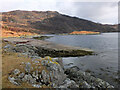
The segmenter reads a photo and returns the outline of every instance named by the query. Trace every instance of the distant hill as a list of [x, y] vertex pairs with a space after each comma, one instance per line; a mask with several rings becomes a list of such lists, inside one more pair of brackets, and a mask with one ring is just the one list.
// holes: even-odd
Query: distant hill
[[3, 28], [8, 28], [12, 30], [12, 31], [16, 31], [18, 32], [22, 31], [41, 34], [55, 34], [70, 33], [74, 31], [89, 31], [106, 32], [116, 32], [117, 30], [117, 25], [105, 25], [97, 23], [87, 20], [76, 17], [73, 17], [61, 14], [55, 11], [27, 11], [15, 10], [17, 11], [3, 12], [2, 15], [2, 19], [4, 26]]

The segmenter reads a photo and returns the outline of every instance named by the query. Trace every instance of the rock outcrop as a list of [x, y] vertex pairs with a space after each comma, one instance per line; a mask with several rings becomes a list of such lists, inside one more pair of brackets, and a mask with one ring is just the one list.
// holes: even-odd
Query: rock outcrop
[[[44, 85], [48, 87], [57, 88], [114, 88], [113, 86], [106, 82], [101, 79], [97, 78], [94, 77], [89, 74], [91, 73], [88, 73], [82, 72], [79, 68], [75, 67], [68, 68], [66, 69], [61, 66], [62, 61], [59, 61], [62, 59], [57, 60], [59, 59], [53, 59], [50, 57], [46, 57], [39, 60], [32, 60], [32, 63], [28, 62], [26, 63], [22, 63], [24, 67], [24, 71], [22, 71], [18, 69], [13, 70], [9, 76], [8, 78], [11, 83], [15, 85], [22, 85], [22, 83], [26, 83], [32, 84], [30, 85], [36, 88], [42, 88], [43, 86]], [[42, 67], [46, 67], [44, 69], [40, 70], [38, 70]], [[32, 65], [35, 64], [35, 66]]]
[[37, 52], [35, 51], [39, 50], [39, 49], [31, 45], [27, 44], [21, 44], [11, 45], [9, 44], [4, 47], [4, 51], [7, 52], [7, 51], [12, 52], [10, 51], [17, 53], [15, 52], [19, 52], [19, 54], [23, 54], [30, 57], [32, 59], [28, 62], [21, 62], [22, 68], [23, 69], [20, 69], [16, 68], [9, 73], [8, 80], [13, 84], [19, 86], [23, 84], [21, 83], [27, 83], [31, 85], [33, 87], [38, 88], [42, 88], [45, 86], [51, 88], [115, 88], [107, 82], [99, 78], [97, 78], [93, 76], [89, 73], [84, 72], [79, 69], [79, 68], [75, 66], [71, 67], [68, 67], [68, 68], [64, 66], [61, 58], [55, 59], [52, 58], [48, 56], [43, 58], [39, 56]]
[[6, 38], [8, 39], [4, 39], [4, 41], [8, 41], [16, 45], [13, 46], [7, 45], [3, 48], [8, 49], [10, 50], [8, 51], [20, 52], [18, 53], [23, 53], [31, 57], [34, 56], [38, 56], [43, 57], [47, 56], [54, 57], [65, 57], [74, 56], [72, 57], [79, 56], [92, 55], [93, 53], [93, 51], [88, 49], [84, 49], [79, 47], [74, 47], [70, 46], [62, 45], [57, 44], [44, 41], [40, 40], [33, 39], [23, 38]]
[[80, 88], [115, 88], [107, 82], [99, 78], [97, 78], [91, 75], [90, 73], [84, 72], [80, 70], [76, 67], [73, 67], [66, 69], [65, 72], [68, 76], [69, 78], [73, 80], [78, 84]]

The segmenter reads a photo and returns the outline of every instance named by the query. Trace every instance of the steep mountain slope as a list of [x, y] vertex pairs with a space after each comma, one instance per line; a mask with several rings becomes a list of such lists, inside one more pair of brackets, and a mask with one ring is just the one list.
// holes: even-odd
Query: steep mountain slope
[[[2, 15], [2, 20], [5, 27], [2, 28], [8, 27], [6, 28], [12, 28], [13, 32], [15, 30], [16, 32], [16, 30], [20, 32], [22, 30], [26, 32], [36, 33], [41, 34], [39, 33], [48, 34], [55, 33], [53, 34], [66, 33], [70, 33], [74, 31], [91, 31], [108, 32], [113, 32], [117, 31], [117, 29], [113, 27], [108, 25], [104, 25], [96, 23], [95, 23], [91, 21], [86, 20], [75, 17], [71, 17], [66, 15], [61, 14], [55, 11], [23, 11], [18, 10], [14, 11], [8, 12], [3, 12]], [[13, 29], [15, 28], [19, 28], [17, 29]], [[19, 29], [20, 28], [20, 31]]]

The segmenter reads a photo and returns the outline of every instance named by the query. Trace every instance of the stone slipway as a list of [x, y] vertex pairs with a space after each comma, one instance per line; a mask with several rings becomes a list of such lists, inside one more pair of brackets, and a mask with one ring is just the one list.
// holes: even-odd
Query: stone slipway
[[4, 38], [3, 40], [7, 42], [10, 42], [17, 45], [27, 45], [32, 46], [37, 48], [37, 51], [35, 51], [38, 55], [43, 57], [45, 56], [60, 57], [76, 56], [77, 56], [92, 55], [93, 53], [93, 51], [89, 49], [78, 47], [69, 46], [65, 45], [57, 44], [54, 43], [41, 40], [34, 39], [28, 38]]

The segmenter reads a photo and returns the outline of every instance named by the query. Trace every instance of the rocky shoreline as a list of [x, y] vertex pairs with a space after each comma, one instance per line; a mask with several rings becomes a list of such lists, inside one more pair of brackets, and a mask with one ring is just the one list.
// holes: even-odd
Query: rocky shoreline
[[[8, 50], [21, 53], [29, 54], [31, 56], [36, 56], [37, 53], [37, 56], [44, 57], [44, 56], [57, 57], [66, 57], [73, 56], [71, 57], [81, 56], [90, 55], [94, 54], [92, 50], [80, 48], [81, 47], [75, 47], [62, 45], [53, 43], [40, 40], [33, 39], [29, 38], [8, 38], [3, 40], [6, 42], [10, 42], [14, 44], [16, 46], [10, 46], [12, 47]], [[9, 48], [9, 45], [8, 46]]]
[[[24, 70], [22, 71], [21, 71], [18, 69], [17, 68], [10, 72], [8, 79], [12, 84], [16, 85], [18, 86], [23, 84], [21, 83], [28, 83], [32, 86], [36, 88], [42, 88], [44, 86], [51, 88], [115, 88], [107, 82], [102, 80], [103, 79], [97, 78], [93, 76], [89, 73], [87, 73], [82, 71], [77, 67], [64, 68], [62, 61], [62, 59], [53, 59], [50, 57], [40, 58], [42, 57], [34, 57], [31, 62], [32, 63], [28, 62], [27, 63], [21, 62], [22, 65]], [[40, 71], [41, 70], [38, 70], [43, 66], [46, 68]], [[35, 60], [35, 58], [39, 59], [40, 60]], [[33, 66], [34, 65], [36, 66]]]
[[32, 87], [37, 88], [45, 88], [43, 87], [50, 88], [113, 88], [115, 87], [111, 85], [107, 82], [99, 78], [97, 78], [93, 76], [89, 73], [81, 71], [78, 67], [74, 66], [75, 67], [64, 67], [63, 63], [61, 58], [55, 59], [52, 58], [48, 56], [44, 57], [45, 58], [40, 57], [36, 51], [37, 48], [33, 47], [35, 46], [20, 44], [14, 45], [6, 44], [8, 45], [4, 46], [4, 50], [8, 52], [13, 52], [18, 53], [21, 55], [25, 54], [23, 55], [30, 57], [31, 59], [31, 61], [27, 62], [21, 62], [21, 66], [19, 66], [23, 68], [24, 69], [20, 70], [17, 68], [16, 68], [10, 72], [9, 71], [8, 81], [17, 86], [23, 85], [21, 84], [23, 83], [27, 83], [31, 85]]

